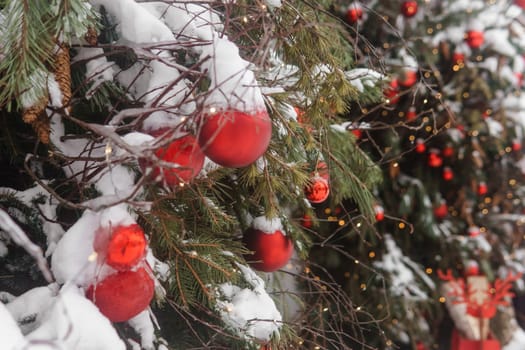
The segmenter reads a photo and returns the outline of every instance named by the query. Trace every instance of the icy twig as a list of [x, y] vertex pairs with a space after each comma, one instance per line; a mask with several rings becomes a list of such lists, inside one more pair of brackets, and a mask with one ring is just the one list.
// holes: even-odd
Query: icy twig
[[40, 247], [35, 244], [29, 239], [25, 233], [13, 220], [3, 209], [0, 209], [0, 228], [6, 232], [16, 244], [20, 246], [26, 250], [36, 261], [38, 266], [42, 273], [44, 277], [49, 283], [53, 283], [53, 278], [48, 266], [47, 261], [44, 257], [43, 253]]

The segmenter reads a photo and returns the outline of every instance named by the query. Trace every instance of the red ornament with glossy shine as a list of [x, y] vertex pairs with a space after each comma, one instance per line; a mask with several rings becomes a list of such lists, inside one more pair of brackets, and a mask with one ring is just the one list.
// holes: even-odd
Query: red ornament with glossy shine
[[244, 167], [254, 162], [263, 155], [269, 145], [272, 131], [272, 125], [271, 120], [266, 110], [262, 110], [255, 113], [251, 114], [236, 110], [225, 110], [209, 115], [204, 115], [203, 124], [198, 136], [198, 142], [205, 155], [217, 164], [227, 167], [237, 168]]
[[418, 74], [416, 70], [407, 69], [402, 72], [401, 75], [398, 80], [400, 86], [404, 88], [408, 88], [412, 86], [416, 83], [418, 78]]
[[428, 154], [428, 165], [431, 167], [436, 168], [442, 166], [443, 162], [443, 161], [442, 157], [439, 154], [432, 152]]
[[412, 105], [406, 113], [406, 120], [408, 121], [412, 121], [416, 119], [417, 117], [417, 112], [415, 107], [413, 106]]
[[454, 178], [454, 174], [451, 168], [449, 167], [444, 167], [443, 170], [442, 176], [445, 181], [450, 181]]
[[347, 10], [346, 17], [348, 23], [350, 24], [354, 24], [360, 20], [363, 16], [363, 11], [361, 7], [355, 4], [351, 4], [348, 8]]
[[305, 194], [307, 198], [310, 202], [315, 204], [324, 202], [328, 197], [330, 193], [329, 182], [324, 178], [319, 176], [315, 176], [305, 188]]
[[386, 90], [385, 88], [384, 95], [387, 99], [387, 103], [392, 104], [396, 104], [399, 100], [399, 84], [400, 86], [398, 79], [393, 79], [389, 84], [389, 85]]
[[374, 208], [375, 217], [376, 221], [383, 221], [385, 216], [384, 213], [384, 209], [383, 207], [379, 205], [375, 205]]
[[253, 251], [253, 255], [248, 255], [245, 257], [251, 267], [259, 271], [270, 272], [276, 271], [286, 265], [293, 253], [294, 249], [292, 240], [287, 236], [278, 230], [272, 233], [266, 233], [260, 230], [251, 228], [244, 232], [243, 242], [248, 250]]
[[[146, 238], [142, 229], [139, 225], [135, 224], [127, 226], [118, 226], [111, 231], [107, 244], [105, 262], [105, 263], [118, 270], [124, 270], [129, 269], [138, 264], [144, 257], [146, 253], [147, 243]], [[95, 251], [99, 251], [99, 247], [95, 247]], [[97, 240], [96, 245], [100, 243]]]
[[94, 286], [90, 286], [86, 292], [86, 296], [99, 308], [100, 312], [113, 322], [123, 322], [128, 320], [135, 316], [148, 307], [154, 295], [154, 282], [147, 271], [142, 267], [135, 271], [123, 271], [109, 276]]
[[465, 39], [469, 47], [475, 49], [479, 48], [483, 45], [484, 41], [484, 33], [480, 31], [474, 30], [470, 30], [468, 31], [467, 31]]
[[487, 184], [483, 181], [478, 184], [477, 191], [478, 195], [482, 195], [480, 196], [487, 194], [488, 190]]
[[401, 11], [404, 16], [409, 18], [415, 16], [417, 13], [418, 9], [418, 5], [417, 1], [407, 0], [409, 1], [404, 1], [401, 6]]
[[433, 211], [436, 218], [436, 219], [441, 220], [448, 216], [448, 207], [446, 203], [444, 202], [442, 202], [442, 203], [435, 207]]
[[[203, 166], [205, 157], [193, 135], [186, 135], [175, 140], [168, 145], [157, 149], [154, 154], [162, 161], [173, 164], [173, 167], [153, 166], [151, 176], [155, 179], [159, 179], [168, 185], [174, 187], [182, 183], [191, 181], [194, 177], [198, 175]], [[149, 161], [141, 160], [139, 163], [144, 172], [147, 167], [152, 165]], [[153, 136], [160, 136], [167, 132], [165, 128], [152, 133]]]
[[460, 52], [454, 52], [452, 56], [452, 60], [453, 64], [458, 65], [459, 65], [465, 62], [465, 54]]
[[416, 142], [415, 151], [418, 153], [424, 153], [426, 151], [426, 147], [425, 142], [423, 139], [419, 138], [415, 140], [417, 141]]

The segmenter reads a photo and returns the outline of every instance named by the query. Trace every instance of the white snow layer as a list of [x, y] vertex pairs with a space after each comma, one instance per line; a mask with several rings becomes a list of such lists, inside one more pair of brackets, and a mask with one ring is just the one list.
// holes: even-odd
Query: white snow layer
[[504, 346], [503, 346], [502, 350], [523, 350], [525, 347], [525, 331], [519, 327], [518, 326], [516, 330], [513, 334], [513, 336], [511, 339], [509, 343]]
[[420, 286], [421, 282], [430, 290], [435, 289], [435, 284], [422, 270], [417, 264], [408, 257], [404, 255], [400, 248], [396, 244], [394, 240], [390, 234], [384, 234], [386, 252], [381, 261], [375, 262], [374, 266], [386, 272], [391, 277], [389, 281], [390, 287], [390, 292], [394, 295], [403, 296], [409, 299], [422, 300], [428, 299], [428, 295]]
[[79, 286], [87, 287], [97, 279], [101, 279], [115, 271], [105, 264], [96, 264], [97, 259], [94, 253], [93, 242], [97, 231], [120, 225], [130, 225], [135, 223], [134, 219], [130, 215], [125, 205], [119, 205], [97, 212], [86, 210], [77, 222], [67, 231], [59, 242], [52, 257], [51, 266], [53, 272], [58, 283], [72, 282]]
[[265, 289], [265, 282], [251, 269], [248, 266], [237, 264], [245, 279], [253, 288], [241, 288], [230, 283], [225, 283], [220, 285], [217, 292], [217, 302], [216, 307], [226, 325], [228, 326], [240, 336], [249, 340], [268, 341], [274, 333], [280, 329], [282, 321], [282, 317], [280, 313], [277, 309], [274, 302]]
[[252, 226], [254, 229], [259, 230], [263, 232], [268, 234], [272, 234], [276, 232], [276, 231], [280, 231], [284, 234], [282, 223], [280, 219], [279, 218], [275, 218], [269, 219], [264, 216], [260, 216], [255, 218], [254, 218], [252, 222]]

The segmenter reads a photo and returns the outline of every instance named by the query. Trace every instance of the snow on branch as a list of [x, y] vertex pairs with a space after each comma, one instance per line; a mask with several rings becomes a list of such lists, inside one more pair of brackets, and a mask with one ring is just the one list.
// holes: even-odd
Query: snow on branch
[[0, 209], [0, 228], [6, 232], [11, 238], [14, 242], [26, 250], [36, 261], [38, 266], [42, 273], [44, 277], [49, 283], [53, 283], [53, 278], [48, 266], [47, 262], [40, 247], [35, 244], [29, 239], [25, 233], [13, 220], [3, 209]]

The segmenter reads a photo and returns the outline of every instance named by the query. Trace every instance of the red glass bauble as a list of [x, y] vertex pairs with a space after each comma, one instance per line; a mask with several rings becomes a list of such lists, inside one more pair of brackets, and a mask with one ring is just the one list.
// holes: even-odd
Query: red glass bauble
[[409, 0], [402, 2], [401, 9], [401, 13], [406, 17], [412, 17], [417, 14], [418, 9], [418, 5], [417, 1]]
[[514, 0], [514, 5], [515, 5], [523, 9], [525, 9], [525, 0]]
[[310, 180], [310, 183], [306, 186], [305, 191], [306, 198], [312, 203], [322, 203], [328, 198], [330, 191], [328, 180], [320, 176], [316, 176]]
[[374, 208], [375, 218], [377, 222], [384, 220], [385, 215], [384, 214], [384, 209], [383, 207], [379, 205], [375, 205]]
[[436, 219], [441, 220], [445, 218], [448, 214], [448, 207], [446, 203], [444, 202], [435, 207], [433, 211]]
[[442, 149], [441, 153], [443, 156], [444, 157], [449, 158], [454, 156], [455, 152], [454, 148], [450, 145], [447, 145]]
[[409, 69], [405, 69], [401, 74], [398, 80], [399, 85], [403, 87], [404, 88], [408, 88], [412, 86], [416, 83], [418, 78], [418, 74], [417, 71]]
[[359, 129], [351, 129], [352, 134], [358, 139], [360, 139], [362, 136], [362, 131]]
[[484, 33], [480, 31], [474, 30], [468, 30], [466, 34], [465, 39], [469, 47], [475, 49], [480, 48], [484, 42]]
[[512, 143], [512, 150], [516, 152], [520, 151], [522, 147], [521, 142], [518, 140], [514, 140]]
[[454, 174], [451, 168], [449, 167], [444, 167], [443, 170], [442, 176], [445, 181], [450, 181], [454, 178]]
[[473, 260], [468, 262], [467, 263], [465, 267], [465, 275], [468, 276], [476, 276], [480, 274], [479, 266], [477, 262]]
[[138, 264], [144, 257], [146, 253], [147, 241], [142, 228], [136, 224], [125, 226], [118, 226], [111, 229], [108, 234], [105, 230], [96, 235], [94, 246], [96, 252], [105, 252], [105, 263], [118, 270], [124, 270], [129, 269]]
[[416, 140], [415, 151], [418, 153], [424, 153], [426, 151], [426, 147], [425, 142], [423, 139], [419, 138], [417, 139]]
[[[166, 146], [160, 147], [155, 151], [155, 155], [161, 160], [168, 163], [173, 164], [174, 167], [152, 166], [151, 176], [156, 180], [163, 181], [168, 185], [174, 187], [186, 182], [190, 181], [199, 174], [203, 166], [205, 157], [193, 135], [185, 135], [173, 141]], [[144, 171], [153, 164], [148, 160], [140, 160], [139, 164]], [[154, 136], [166, 135], [167, 129], [161, 129], [150, 133]]]
[[361, 6], [356, 4], [350, 4], [347, 10], [346, 15], [346, 19], [349, 24], [354, 24], [358, 22], [363, 16], [363, 11]]
[[442, 166], [443, 162], [443, 160], [441, 156], [437, 153], [435, 152], [430, 152], [428, 156], [428, 165], [431, 167], [436, 168]]
[[482, 181], [478, 184], [477, 191], [478, 195], [482, 196], [483, 195], [487, 194], [488, 190], [488, 187], [486, 183]]
[[469, 237], [473, 237], [472, 238], [476, 237], [480, 235], [480, 228], [477, 226], [470, 226], [468, 229], [468, 231]]
[[128, 320], [135, 316], [147, 308], [153, 297], [154, 293], [154, 282], [147, 271], [143, 268], [140, 268], [135, 271], [123, 271], [109, 276], [87, 289], [86, 296], [99, 308], [100, 312], [113, 322], [123, 322]]
[[302, 217], [301, 221], [301, 225], [305, 228], [308, 229], [312, 228], [313, 224], [312, 218], [308, 215], [306, 214]]
[[428, 350], [428, 349], [423, 342], [419, 341], [416, 344], [416, 350]]
[[452, 56], [452, 61], [454, 65], [459, 65], [463, 63], [464, 63], [465, 59], [465, 54], [460, 52], [454, 52]]
[[198, 136], [198, 142], [202, 150], [206, 156], [216, 163], [223, 166], [235, 168], [244, 167], [252, 163], [262, 156], [269, 145], [272, 131], [272, 125], [271, 120], [266, 110], [257, 111], [256, 113], [250, 114], [236, 110], [225, 110], [209, 115], [204, 115], [203, 124]]
[[384, 95], [387, 100], [388, 100], [387, 103], [392, 104], [396, 104], [399, 100], [399, 83], [398, 79], [393, 79], [389, 84], [389, 85], [386, 90], [385, 88]]
[[270, 272], [276, 271], [286, 265], [293, 253], [294, 249], [292, 240], [287, 236], [278, 230], [272, 233], [266, 233], [260, 230], [250, 228], [244, 232], [243, 241], [247, 249], [248, 249], [254, 253], [245, 257], [251, 267], [259, 271]]
[[417, 112], [415, 107], [413, 106], [412, 105], [406, 113], [406, 120], [408, 121], [412, 121], [416, 119], [417, 117]]

